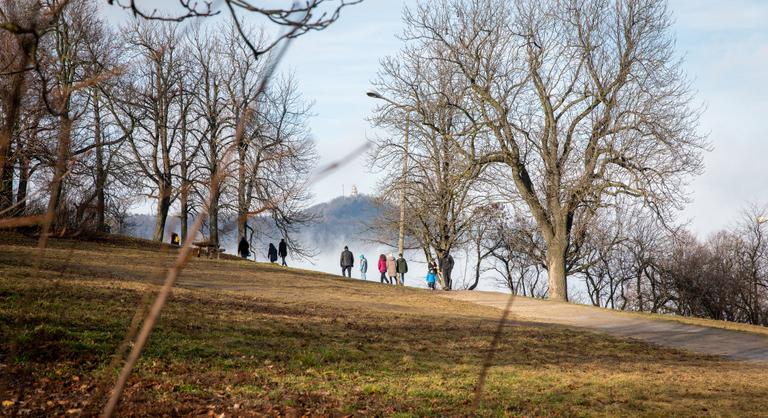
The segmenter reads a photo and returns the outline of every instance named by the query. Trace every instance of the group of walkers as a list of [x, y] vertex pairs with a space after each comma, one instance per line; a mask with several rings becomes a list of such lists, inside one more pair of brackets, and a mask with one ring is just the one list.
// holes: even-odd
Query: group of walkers
[[408, 265], [402, 254], [399, 254], [399, 256], [396, 260], [391, 253], [387, 255], [381, 254], [378, 261], [378, 269], [380, 273], [380, 282], [388, 284], [399, 284], [404, 285], [405, 275], [408, 271]]
[[[380, 282], [384, 284], [405, 285], [405, 276], [408, 271], [408, 263], [401, 252], [396, 259], [391, 252], [388, 256], [380, 253], [377, 266], [380, 273]], [[438, 263], [433, 260], [427, 263], [427, 273], [425, 279], [428, 287], [433, 290], [437, 289], [438, 274], [442, 275], [443, 282], [446, 288], [451, 289], [451, 275], [454, 265], [454, 258], [449, 253]], [[276, 263], [280, 257], [282, 266], [287, 266], [286, 259], [288, 255], [288, 246], [285, 239], [281, 239], [277, 247], [273, 243], [269, 243], [267, 257], [271, 263]], [[343, 277], [351, 278], [352, 272], [355, 262], [354, 255], [346, 245], [340, 256], [340, 265]], [[242, 237], [238, 245], [238, 255], [246, 259], [251, 256], [250, 245], [246, 237]], [[368, 261], [362, 253], [359, 258], [359, 269], [362, 280], [367, 280]], [[180, 240], [176, 237], [172, 237], [172, 242]]]
[[[267, 255], [268, 258], [271, 263], [276, 263], [279, 257], [281, 260], [281, 266], [287, 266], [286, 259], [288, 255], [288, 247], [285, 239], [281, 239], [277, 247], [272, 243], [269, 243]], [[238, 255], [246, 259], [250, 257], [250, 245], [246, 238], [242, 237], [238, 245]]]
[[[386, 255], [381, 253], [378, 260], [378, 269], [380, 273], [380, 281], [382, 284], [405, 285], [405, 274], [408, 273], [408, 264], [402, 253], [399, 254], [397, 260], [392, 253]], [[428, 272], [426, 276], [426, 281], [429, 288], [435, 290], [439, 271], [442, 275], [446, 288], [450, 289], [451, 283], [451, 275], [454, 265], [454, 258], [448, 253], [440, 262], [440, 266], [433, 260], [428, 263]], [[340, 266], [342, 270], [342, 276], [350, 278], [355, 259], [353, 254], [346, 245], [340, 256]], [[365, 256], [361, 254], [359, 268], [362, 280], [366, 280], [367, 276], [368, 262]]]

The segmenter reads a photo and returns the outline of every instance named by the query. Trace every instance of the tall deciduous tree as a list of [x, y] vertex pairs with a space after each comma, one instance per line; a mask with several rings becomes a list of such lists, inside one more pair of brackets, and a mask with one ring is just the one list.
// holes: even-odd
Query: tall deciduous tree
[[47, 13], [52, 12], [34, 0], [20, 1], [5, 1], [0, 2], [0, 74], [4, 75], [0, 79], [0, 210], [6, 209], [13, 205], [13, 190], [14, 164], [12, 143], [14, 130], [18, 127], [23, 97], [27, 91], [27, 85], [31, 76], [37, 43], [40, 35], [49, 24], [49, 20], [42, 17]]
[[222, 39], [209, 31], [197, 31], [191, 38], [192, 63], [198, 81], [191, 110], [196, 114], [199, 124], [201, 146], [199, 157], [201, 174], [207, 181], [201, 183], [198, 192], [202, 200], [208, 202], [208, 214], [209, 240], [215, 245], [219, 245], [219, 218], [221, 206], [221, 198], [230, 179], [229, 174], [233, 168], [231, 159], [226, 158], [233, 138], [236, 124], [226, 98], [225, 83], [225, 69], [234, 62], [227, 61], [219, 51], [223, 48]]
[[671, 17], [664, 0], [601, 0], [538, 2], [522, 0], [454, 0], [447, 2], [423, 1], [414, 10], [405, 12], [406, 30], [403, 38], [432, 65], [441, 66], [459, 86], [465, 86], [465, 93], [455, 102], [449, 94], [445, 99], [488, 135], [456, 137], [457, 150], [476, 165], [505, 165], [510, 181], [529, 210], [546, 243], [549, 298], [567, 301], [567, 256], [578, 217], [589, 214], [617, 195], [635, 196], [662, 216], [684, 200], [685, 177], [700, 172], [706, 141], [696, 132], [699, 112], [691, 106], [692, 92], [674, 55], [674, 38], [670, 32]]
[[[256, 213], [264, 213], [281, 237], [285, 238], [292, 253], [297, 256], [310, 256], [313, 250], [302, 245], [293, 238], [298, 228], [314, 219], [306, 210], [310, 202], [308, 189], [310, 173], [317, 161], [317, 155], [307, 122], [311, 114], [311, 104], [300, 95], [298, 82], [289, 74], [275, 79], [259, 98], [257, 107], [245, 125], [241, 148], [244, 178], [242, 194], [243, 199], [238, 208], [238, 221], [246, 231], [246, 219]], [[254, 233], [256, 227], [258, 223], [254, 223]]]
[[130, 148], [134, 157], [132, 161], [141, 187], [156, 201], [156, 219], [153, 240], [162, 241], [169, 211], [177, 190], [173, 182], [174, 172], [178, 163], [175, 147], [179, 140], [179, 98], [183, 90], [183, 62], [180, 52], [180, 41], [175, 25], [152, 22], [134, 25], [126, 38], [132, 53], [136, 54], [140, 64], [135, 68], [132, 88], [130, 92], [130, 105], [123, 108], [132, 114], [132, 119], [137, 121], [137, 129], [129, 138]]

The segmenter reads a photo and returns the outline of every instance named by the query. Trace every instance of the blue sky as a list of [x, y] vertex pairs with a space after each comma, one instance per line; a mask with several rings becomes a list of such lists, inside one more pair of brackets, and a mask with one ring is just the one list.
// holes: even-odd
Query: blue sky
[[[684, 67], [698, 94], [698, 101], [707, 107], [701, 120], [701, 131], [708, 134], [714, 150], [705, 156], [705, 173], [690, 183], [691, 202], [680, 215], [682, 220], [690, 220], [692, 229], [701, 236], [730, 225], [749, 202], [768, 204], [768, 40], [768, 0], [671, 0], [669, 4], [676, 21], [674, 28], [678, 39], [676, 52], [685, 59]], [[316, 117], [312, 121], [312, 128], [320, 155], [320, 164], [327, 164], [360, 144], [375, 132], [365, 120], [376, 103], [364, 95], [376, 73], [379, 59], [398, 50], [401, 42], [395, 36], [402, 31], [401, 12], [403, 7], [416, 1], [384, 0], [366, 0], [363, 4], [346, 10], [340, 21], [325, 31], [311, 34], [296, 41], [283, 64], [295, 72], [306, 97], [314, 101]], [[361, 192], [372, 192], [378, 177], [367, 170], [365, 158], [359, 158], [312, 186], [316, 201], [323, 201], [341, 195], [343, 184], [347, 190], [355, 183]]]
[[670, 4], [677, 20], [678, 49], [685, 59], [685, 67], [706, 109], [701, 121], [702, 131], [708, 134], [714, 149], [705, 156], [705, 173], [691, 183], [693, 201], [681, 216], [692, 219], [693, 229], [703, 235], [730, 224], [748, 203], [768, 204], [768, 78], [768, 2], [755, 0], [717, 1], [673, 0]]
[[[707, 107], [701, 120], [701, 132], [707, 133], [714, 149], [705, 156], [705, 173], [691, 181], [689, 190], [692, 201], [679, 216], [684, 220], [690, 220], [692, 229], [702, 236], [733, 223], [747, 203], [768, 204], [768, 31], [768, 0], [670, 0], [669, 4], [676, 21], [677, 53], [685, 59], [684, 67], [698, 94], [698, 101]], [[294, 71], [305, 98], [314, 102], [315, 117], [310, 122], [319, 153], [319, 167], [334, 162], [376, 133], [365, 120], [377, 103], [364, 95], [379, 68], [379, 59], [400, 49], [400, 42], [396, 37], [402, 30], [401, 13], [404, 6], [414, 4], [416, 0], [365, 0], [362, 4], [345, 9], [339, 21], [324, 31], [311, 33], [296, 40], [281, 65], [280, 71]], [[369, 172], [365, 158], [360, 157], [312, 185], [316, 203], [342, 195], [342, 186], [348, 192], [354, 183], [362, 193], [373, 193], [378, 176]], [[176, 0], [159, 0], [158, 5], [178, 4]]]

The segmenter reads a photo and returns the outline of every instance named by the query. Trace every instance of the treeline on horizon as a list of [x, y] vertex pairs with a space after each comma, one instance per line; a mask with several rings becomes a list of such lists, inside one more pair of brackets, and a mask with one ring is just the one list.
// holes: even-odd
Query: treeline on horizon
[[[207, 21], [185, 24], [149, 19], [129, 19], [119, 27], [107, 24], [93, 0], [56, 1], [43, 7], [33, 0], [0, 2], [5, 20], [31, 32], [0, 30], [0, 64], [5, 70], [0, 77], [4, 134], [11, 138], [3, 150], [0, 216], [26, 216], [44, 214], [53, 207], [52, 230], [125, 232], [129, 209], [140, 200], [153, 202], [156, 215], [153, 239], [162, 242], [169, 215], [179, 217], [181, 238], [185, 239], [192, 219], [205, 207], [204, 236], [217, 246], [219, 239], [219, 216], [224, 213], [236, 216], [238, 236], [258, 234], [247, 219], [258, 214], [270, 218], [285, 237], [290, 239], [295, 228], [310, 220], [304, 210], [308, 203], [307, 179], [317, 157], [308, 124], [312, 105], [304, 100], [291, 73], [271, 74], [274, 40], [263, 30], [246, 27], [239, 30], [231, 23], [211, 23]], [[296, 252], [302, 252], [301, 243], [291, 242]], [[257, 58], [248, 42], [264, 54]]]

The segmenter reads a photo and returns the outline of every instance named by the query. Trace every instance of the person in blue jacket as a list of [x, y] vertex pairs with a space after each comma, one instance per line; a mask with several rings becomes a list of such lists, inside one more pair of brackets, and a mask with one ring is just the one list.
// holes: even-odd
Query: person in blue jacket
[[429, 263], [429, 269], [427, 274], [426, 279], [427, 284], [430, 289], [434, 290], [436, 289], [437, 271], [437, 267], [434, 261]]

